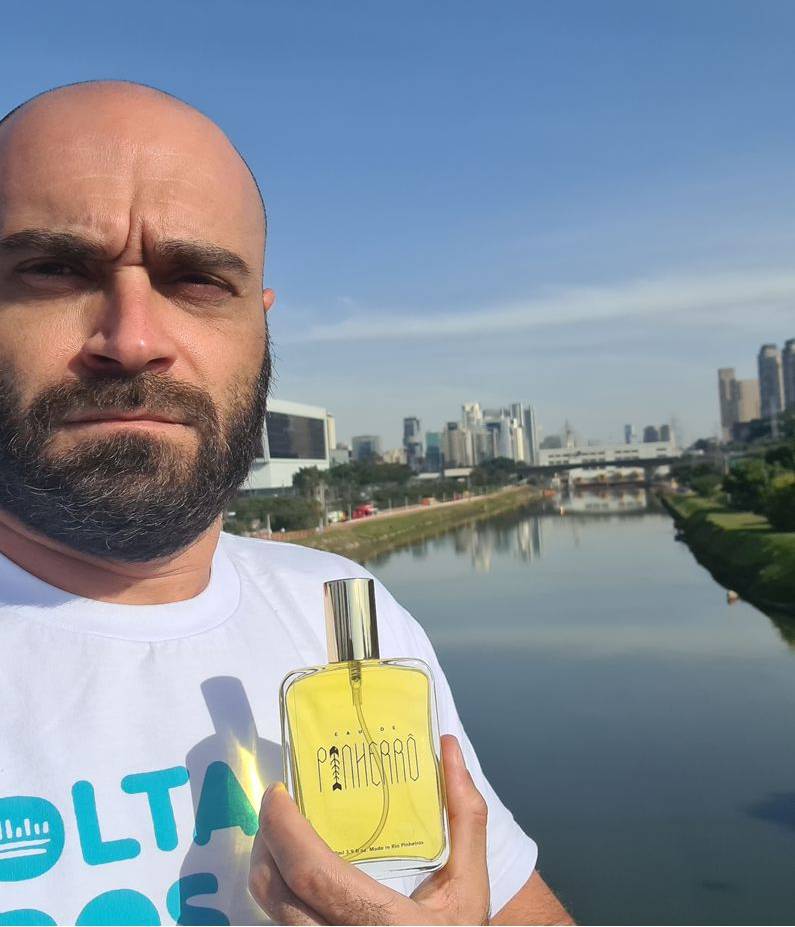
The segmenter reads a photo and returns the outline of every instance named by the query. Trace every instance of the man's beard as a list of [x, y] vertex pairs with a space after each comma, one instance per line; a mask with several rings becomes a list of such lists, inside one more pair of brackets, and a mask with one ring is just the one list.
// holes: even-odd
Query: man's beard
[[[214, 403], [202, 389], [147, 371], [130, 378], [103, 377], [65, 382], [43, 391], [23, 413], [15, 383], [7, 368], [0, 368], [0, 507], [32, 530], [82, 553], [124, 562], [145, 562], [169, 556], [191, 545], [213, 522], [235, 496], [260, 448], [271, 376], [271, 350], [266, 329], [265, 355], [255, 382], [235, 386], [223, 428]], [[107, 432], [75, 440], [68, 450], [51, 457], [47, 452], [58, 427], [67, 415], [111, 409], [130, 412], [142, 409], [151, 414], [187, 420], [194, 434], [190, 441], [172, 439], [160, 430], [130, 426], [86, 426]], [[163, 432], [183, 425], [162, 426]]]

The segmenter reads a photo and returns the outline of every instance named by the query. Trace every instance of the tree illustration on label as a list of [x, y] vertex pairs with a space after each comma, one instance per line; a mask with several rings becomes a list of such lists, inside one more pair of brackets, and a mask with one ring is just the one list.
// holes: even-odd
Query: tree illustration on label
[[339, 751], [336, 746], [332, 746], [329, 751], [329, 753], [331, 760], [332, 773], [334, 781], [332, 788], [332, 790], [342, 790], [342, 785], [340, 782], [340, 770]]

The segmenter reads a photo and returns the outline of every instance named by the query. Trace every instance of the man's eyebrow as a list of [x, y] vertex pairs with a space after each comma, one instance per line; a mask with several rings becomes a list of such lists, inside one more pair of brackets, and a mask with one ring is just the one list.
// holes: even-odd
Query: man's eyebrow
[[[33, 251], [74, 260], [108, 260], [107, 251], [100, 242], [75, 233], [42, 229], [28, 229], [11, 234], [0, 240], [0, 252]], [[247, 277], [251, 275], [251, 268], [241, 256], [232, 251], [212, 243], [190, 240], [172, 239], [157, 242], [152, 250], [156, 258], [179, 266], [196, 270], [226, 270]]]
[[157, 243], [153, 248], [155, 257], [185, 267], [194, 269], [217, 270], [227, 270], [248, 278], [251, 274], [251, 269], [244, 259], [234, 252], [217, 245], [210, 243], [186, 240], [166, 240]]
[[28, 229], [11, 234], [0, 240], [0, 251], [4, 252], [27, 251], [31, 250], [70, 258], [75, 260], [107, 258], [106, 250], [99, 242], [73, 233], [54, 231], [43, 229]]

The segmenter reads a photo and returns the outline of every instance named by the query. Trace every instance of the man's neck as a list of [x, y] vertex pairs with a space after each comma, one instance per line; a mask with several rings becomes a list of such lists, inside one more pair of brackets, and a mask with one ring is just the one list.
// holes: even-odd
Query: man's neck
[[204, 590], [209, 582], [212, 559], [217, 546], [222, 526], [221, 516], [188, 548], [163, 561], [128, 564], [85, 555], [28, 529], [16, 519], [0, 510], [0, 552], [25, 570], [43, 581], [73, 594], [110, 603], [144, 605], [164, 604], [193, 598]]

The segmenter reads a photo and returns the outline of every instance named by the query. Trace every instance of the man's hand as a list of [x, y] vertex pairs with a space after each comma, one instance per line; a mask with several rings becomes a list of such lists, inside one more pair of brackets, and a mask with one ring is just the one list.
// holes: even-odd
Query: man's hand
[[303, 817], [281, 782], [271, 786], [264, 794], [259, 816], [260, 825], [252, 850], [248, 891], [273, 921], [280, 924], [488, 924], [489, 890], [486, 856], [487, 806], [466, 768], [457, 739], [451, 735], [442, 736], [442, 753], [450, 830], [450, 854], [447, 864], [427, 878], [409, 898], [385, 886], [336, 855]]

